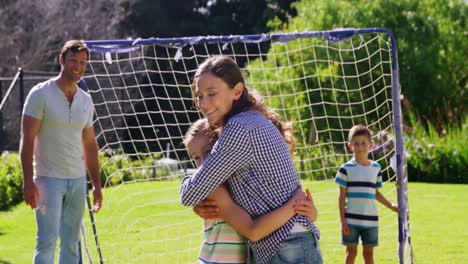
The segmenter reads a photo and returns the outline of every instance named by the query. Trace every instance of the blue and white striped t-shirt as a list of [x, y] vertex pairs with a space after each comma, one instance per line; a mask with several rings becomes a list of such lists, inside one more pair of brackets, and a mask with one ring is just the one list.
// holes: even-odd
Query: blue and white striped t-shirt
[[[204, 199], [218, 186], [225, 182], [228, 183], [233, 200], [242, 207], [255, 219], [285, 204], [292, 196], [294, 192], [300, 184], [287, 144], [278, 129], [267, 118], [257, 111], [248, 111], [237, 114], [229, 119], [211, 152], [198, 172], [185, 178], [182, 183], [180, 191], [181, 204], [188, 206], [194, 206]], [[249, 246], [255, 259], [258, 264], [268, 263], [269, 259], [274, 255], [288, 235], [296, 222], [307, 228], [319, 236], [319, 230], [307, 217], [300, 215], [295, 215], [283, 226], [264, 238], [256, 242], [248, 241]]]
[[358, 164], [356, 161], [352, 160], [342, 165], [341, 165], [335, 178], [335, 183], [343, 187], [347, 188], [346, 199], [346, 208], [345, 217], [348, 225], [366, 228], [373, 228], [378, 227], [378, 210], [376, 204], [376, 189], [382, 187], [381, 165], [373, 160], [369, 166], [365, 166]]

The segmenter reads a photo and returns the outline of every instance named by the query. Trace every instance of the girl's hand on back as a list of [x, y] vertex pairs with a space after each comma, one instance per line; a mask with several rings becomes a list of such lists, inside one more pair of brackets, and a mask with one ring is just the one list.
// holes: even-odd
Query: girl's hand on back
[[304, 199], [296, 200], [294, 206], [294, 207], [296, 214], [306, 216], [309, 220], [314, 221], [316, 220], [317, 216], [317, 210], [314, 203], [311, 193], [309, 189], [306, 189], [306, 195]]
[[291, 201], [303, 200], [306, 199], [306, 195], [302, 190], [301, 186], [299, 186], [294, 193], [292, 198]]
[[193, 210], [197, 215], [206, 220], [211, 219], [218, 219], [219, 217], [219, 213], [218, 215], [219, 209], [215, 201], [210, 199], [206, 199], [201, 202], [193, 207]]

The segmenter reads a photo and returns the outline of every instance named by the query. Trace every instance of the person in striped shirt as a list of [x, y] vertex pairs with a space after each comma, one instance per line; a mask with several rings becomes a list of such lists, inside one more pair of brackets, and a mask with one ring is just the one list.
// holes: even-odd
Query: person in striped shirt
[[[257, 241], [280, 227], [296, 214], [301, 214], [306, 216], [310, 219], [315, 220], [317, 213], [309, 189], [306, 190], [308, 196], [304, 196], [302, 189], [298, 189], [292, 199], [287, 203], [281, 207], [265, 215], [260, 217], [254, 221], [246, 211], [233, 202], [225, 185], [221, 185], [214, 190], [207, 198], [216, 203], [220, 212], [210, 219], [204, 220], [204, 240], [200, 251], [199, 258], [200, 263], [247, 263], [247, 248], [244, 236], [253, 241]], [[200, 119], [193, 123], [186, 134], [183, 142], [191, 156], [195, 162], [197, 167], [200, 167], [210, 152], [216, 137], [215, 133], [211, 133], [207, 119]]]
[[[195, 103], [207, 119], [210, 125], [215, 127], [219, 133], [219, 137], [199, 171], [184, 178], [180, 190], [181, 205], [194, 206], [201, 202], [220, 185], [227, 183], [233, 201], [246, 210], [251, 217], [255, 219], [285, 204], [292, 198], [300, 183], [290, 152], [294, 144], [291, 128], [281, 121], [279, 115], [266, 107], [260, 96], [256, 97], [247, 87], [240, 68], [234, 60], [226, 56], [214, 56], [203, 62], [195, 73], [192, 89]], [[323, 263], [318, 240], [320, 232], [313, 222], [305, 216], [296, 214], [283, 225], [269, 235], [257, 241], [247, 240], [252, 259], [257, 263], [319, 263]]]
[[360, 236], [363, 247], [363, 256], [366, 264], [374, 263], [373, 256], [373, 248], [378, 245], [378, 213], [375, 199], [395, 212], [398, 212], [398, 206], [390, 202], [377, 190], [382, 187], [381, 166], [376, 162], [368, 159], [368, 153], [373, 145], [371, 130], [361, 124], [351, 127], [348, 138], [348, 146], [353, 153], [353, 159], [341, 165], [335, 178], [335, 183], [339, 185], [339, 207], [342, 235], [342, 244], [346, 246], [345, 264], [354, 263], [357, 252], [358, 241]]

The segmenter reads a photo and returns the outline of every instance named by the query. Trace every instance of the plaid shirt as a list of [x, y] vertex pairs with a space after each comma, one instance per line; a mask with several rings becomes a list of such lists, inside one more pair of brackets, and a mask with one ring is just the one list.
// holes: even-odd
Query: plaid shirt
[[[198, 172], [184, 178], [180, 191], [181, 203], [186, 206], [194, 206], [204, 199], [218, 186], [227, 181], [229, 185], [233, 200], [246, 210], [255, 219], [283, 205], [290, 199], [300, 183], [290, 155], [288, 146], [276, 127], [258, 111], [249, 111], [240, 113], [229, 119], [213, 149]], [[270, 258], [275, 255], [284, 240], [288, 235], [295, 222], [301, 223], [319, 236], [319, 231], [314, 224], [304, 216], [295, 215], [283, 226], [264, 238], [256, 242], [249, 241], [249, 245], [256, 260], [259, 264], [267, 263]]]

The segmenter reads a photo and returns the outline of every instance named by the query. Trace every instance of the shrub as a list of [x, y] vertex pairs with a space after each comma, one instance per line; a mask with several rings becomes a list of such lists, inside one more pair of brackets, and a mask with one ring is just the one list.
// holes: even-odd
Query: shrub
[[345, 158], [344, 154], [336, 154], [331, 144], [321, 144], [313, 147], [308, 146], [304, 149], [299, 145], [294, 156], [293, 159], [296, 170], [304, 173], [299, 173], [299, 177], [302, 179], [313, 180], [325, 180], [335, 176], [337, 171], [337, 167], [344, 163], [347, 158]]
[[[449, 183], [468, 183], [468, 115], [461, 127], [449, 127], [441, 136], [430, 123], [424, 125], [410, 113], [410, 125], [413, 129], [405, 134], [405, 142], [408, 176], [410, 181]], [[176, 179], [174, 172], [165, 167], [158, 167], [155, 162], [160, 158], [160, 154], [144, 155], [132, 158], [123, 155], [100, 152], [101, 176], [102, 186], [107, 187], [130, 181]], [[341, 155], [335, 156], [329, 146], [325, 145], [320, 148], [310, 148], [306, 150], [299, 148], [294, 158], [295, 165], [298, 170], [308, 172], [300, 175], [301, 179], [322, 180], [328, 175], [336, 174], [335, 168], [345, 161], [345, 157]], [[6, 210], [22, 201], [22, 170], [18, 153], [4, 152], [0, 157], [0, 210]], [[326, 155], [333, 158], [327, 159], [324, 165], [319, 155]], [[330, 169], [321, 170], [323, 166]]]
[[0, 210], [6, 210], [12, 206], [17, 204], [23, 200], [22, 193], [22, 172], [19, 157], [17, 153], [4, 152], [0, 157]]
[[[138, 158], [133, 159], [127, 156], [121, 155], [114, 155], [110, 156], [109, 153], [99, 152], [101, 169], [100, 174], [102, 185], [104, 187], [114, 186], [123, 182], [142, 180], [147, 180], [155, 177], [155, 175], [162, 175], [163, 171], [157, 171], [154, 167], [154, 161], [159, 158], [160, 154], [146, 155], [142, 155]], [[23, 201], [22, 190], [22, 172], [20, 159], [18, 153], [4, 152], [0, 157], [0, 210], [7, 210], [11, 207]], [[140, 169], [135, 169], [137, 167]]]
[[427, 124], [428, 130], [424, 129], [422, 124], [413, 116], [410, 117], [411, 127], [414, 129], [408, 133], [405, 142], [405, 146], [407, 155], [408, 173], [408, 177], [410, 181], [415, 181], [449, 183], [468, 183], [468, 115], [461, 127], [450, 127], [444, 131], [443, 135], [439, 135], [433, 125]]
[[126, 182], [142, 180], [147, 180], [155, 177], [156, 173], [154, 166], [155, 166], [155, 161], [161, 156], [158, 154], [143, 154], [137, 157], [132, 158], [128, 156], [116, 153], [100, 152], [99, 156], [100, 160], [101, 171], [100, 173], [102, 186], [105, 187], [114, 186]]

